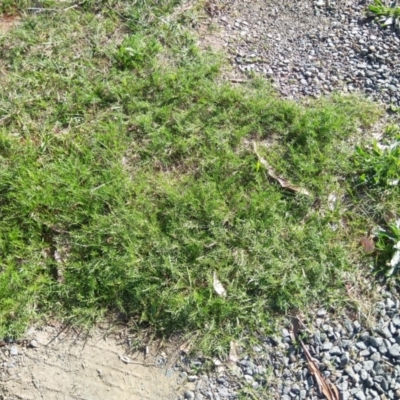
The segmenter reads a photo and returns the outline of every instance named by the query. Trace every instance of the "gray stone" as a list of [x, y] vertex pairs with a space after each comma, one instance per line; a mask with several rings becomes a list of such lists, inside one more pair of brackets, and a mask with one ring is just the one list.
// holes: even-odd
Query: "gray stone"
[[282, 336], [285, 337], [290, 337], [290, 333], [288, 329], [282, 329]]
[[398, 315], [397, 315], [393, 317], [391, 322], [398, 328], [400, 328], [400, 316]]
[[386, 308], [390, 309], [395, 307], [396, 303], [390, 298], [388, 297], [386, 300]]
[[366, 360], [368, 361], [364, 361], [362, 364], [364, 370], [367, 371], [367, 372], [372, 370], [374, 366], [374, 362], [370, 360]]
[[340, 400], [349, 400], [351, 395], [348, 391], [341, 391], [340, 393], [339, 391]]
[[350, 361], [350, 358], [348, 353], [347, 352], [343, 354], [342, 355], [340, 359], [340, 364], [342, 368], [346, 366]]
[[332, 349], [333, 345], [331, 342], [325, 342], [324, 344], [323, 342], [322, 349], [324, 351], [328, 351]]
[[367, 380], [369, 376], [366, 370], [365, 369], [361, 369], [361, 371], [359, 373], [361, 380], [363, 381]]
[[169, 377], [173, 376], [174, 372], [175, 373], [174, 369], [170, 368], [166, 370], [165, 375], [165, 376], [169, 378]]
[[379, 362], [381, 359], [381, 354], [378, 352], [374, 352], [374, 353], [370, 355], [370, 360], [374, 362]]
[[357, 342], [355, 346], [360, 350], [363, 350], [367, 348], [366, 344], [363, 342]]
[[377, 331], [381, 334], [387, 339], [391, 338], [392, 336], [392, 334], [388, 328], [389, 327], [385, 327], [383, 328], [382, 328], [378, 330]]
[[400, 355], [400, 345], [397, 343], [390, 347], [388, 351], [390, 356], [395, 357], [399, 357]]
[[327, 311], [323, 308], [319, 309], [317, 312], [317, 316], [320, 317], [324, 317], [327, 313]]
[[348, 388], [348, 382], [349, 381], [345, 380], [341, 382], [336, 384], [336, 386], [338, 389], [338, 390], [342, 391], [346, 391]]
[[337, 355], [341, 355], [342, 353], [341, 349], [337, 346], [334, 346], [329, 352], [329, 354], [334, 355], [334, 356]]
[[385, 344], [384, 344], [380, 346], [379, 347], [378, 349], [381, 354], [384, 355], [388, 352], [388, 350]]
[[385, 392], [389, 390], [389, 384], [387, 380], [385, 379], [383, 379], [380, 384], [382, 388]]
[[361, 400], [366, 400], [366, 397], [363, 391], [362, 390], [358, 390], [360, 391], [357, 391], [354, 395], [356, 399]]
[[184, 398], [188, 400], [195, 400], [195, 393], [189, 390], [186, 390], [184, 393]]
[[291, 389], [291, 392], [295, 394], [296, 395], [300, 394], [300, 389], [298, 385], [293, 385]]
[[376, 375], [382, 375], [384, 374], [384, 370], [381, 364], [379, 363], [375, 363], [374, 367], [374, 371]]
[[360, 357], [364, 357], [364, 358], [369, 356], [370, 355], [370, 351], [367, 349], [360, 351], [359, 354]]
[[19, 354], [18, 349], [16, 346], [11, 346], [10, 351], [10, 355], [13, 356], [17, 356]]

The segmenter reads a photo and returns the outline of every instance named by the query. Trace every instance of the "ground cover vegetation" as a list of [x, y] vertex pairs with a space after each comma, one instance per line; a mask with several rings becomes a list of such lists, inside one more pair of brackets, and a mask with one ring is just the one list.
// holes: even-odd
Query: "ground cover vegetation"
[[362, 266], [379, 258], [382, 271], [393, 254], [393, 240], [382, 238], [382, 246], [366, 259], [359, 246], [359, 239], [378, 223], [393, 227], [393, 222], [382, 224], [384, 216], [399, 209], [398, 186], [391, 183], [399, 174], [398, 156], [375, 148], [368, 129], [383, 115], [380, 107], [360, 98], [338, 95], [301, 104], [280, 98], [265, 81], [255, 78], [240, 86], [221, 79], [222, 56], [199, 49], [189, 27], [195, 20], [195, 13], [177, 13], [178, 1], [128, 1], [82, 2], [66, 11], [67, 3], [45, 5], [55, 10], [23, 15], [18, 27], [0, 37], [0, 336], [20, 336], [29, 323], [46, 315], [87, 326], [116, 311], [133, 324], [151, 327], [157, 334], [200, 333], [198, 345], [204, 350], [227, 349], [230, 340], [260, 329], [272, 330], [274, 318], [291, 310], [307, 310], [315, 303], [338, 306], [346, 304], [346, 280], [359, 275]]

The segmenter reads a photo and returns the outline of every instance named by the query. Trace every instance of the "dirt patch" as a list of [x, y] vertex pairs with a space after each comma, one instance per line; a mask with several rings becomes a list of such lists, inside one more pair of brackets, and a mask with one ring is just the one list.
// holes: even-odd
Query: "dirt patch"
[[28, 340], [17, 343], [4, 343], [0, 350], [0, 400], [23, 399], [74, 399], [97, 400], [101, 399], [114, 400], [161, 400], [174, 400], [178, 397], [176, 378], [166, 376], [165, 360], [160, 356], [146, 356], [142, 353], [125, 355], [127, 347], [119, 344], [116, 338], [104, 337], [104, 332], [98, 330], [91, 337], [63, 332], [53, 327], [46, 327], [39, 330], [31, 329]]
[[3, 15], [5, 16], [0, 16], [0, 34], [4, 34], [6, 33], [15, 26], [19, 19], [19, 16], [15, 15]]

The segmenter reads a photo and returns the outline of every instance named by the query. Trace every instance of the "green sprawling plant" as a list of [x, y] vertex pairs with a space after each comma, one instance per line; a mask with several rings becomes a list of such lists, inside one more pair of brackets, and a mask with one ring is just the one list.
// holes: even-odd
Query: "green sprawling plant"
[[377, 263], [378, 271], [384, 273], [387, 277], [398, 279], [400, 264], [400, 255], [399, 251], [400, 243], [400, 221], [398, 200], [400, 195], [399, 184], [400, 186], [400, 141], [399, 128], [396, 126], [390, 126], [387, 130], [383, 143], [379, 143], [375, 142], [372, 146], [357, 147], [356, 165], [359, 170], [359, 178], [370, 207], [375, 210], [375, 214], [374, 219], [376, 223], [375, 233], [377, 237]]
[[368, 6], [368, 14], [376, 19], [379, 24], [384, 27], [393, 26], [395, 29], [400, 30], [400, 6], [397, 5], [397, 0], [394, 0], [387, 4], [381, 0], [374, 0], [373, 3]]
[[[160, 334], [200, 332], [205, 350], [223, 347], [232, 339], [252, 330], [271, 329], [274, 315], [294, 309], [306, 310], [316, 299], [326, 305], [344, 303], [344, 275], [359, 269], [352, 246], [359, 233], [360, 215], [350, 215], [356, 226], [341, 223], [347, 212], [342, 200], [352, 184], [354, 143], [361, 139], [359, 129], [373, 124], [381, 114], [375, 105], [356, 98], [338, 96], [312, 101], [307, 106], [279, 98], [263, 80], [254, 80], [239, 88], [223, 81], [220, 72], [221, 57], [200, 50], [182, 23], [186, 15], [171, 14], [176, 1], [126, 2], [84, 2], [84, 6], [53, 13], [51, 18], [41, 13], [24, 17], [18, 28], [0, 38], [0, 235], [0, 336], [21, 334], [29, 322], [46, 314], [87, 325], [114, 311], [135, 323], [150, 326]], [[215, 276], [226, 291], [226, 297], [215, 291]], [[264, 165], [271, 165], [280, 181]], [[281, 186], [282, 179], [290, 183], [289, 189]], [[253, 142], [257, 142], [258, 156], [253, 149]], [[330, 203], [333, 192], [338, 202]]]

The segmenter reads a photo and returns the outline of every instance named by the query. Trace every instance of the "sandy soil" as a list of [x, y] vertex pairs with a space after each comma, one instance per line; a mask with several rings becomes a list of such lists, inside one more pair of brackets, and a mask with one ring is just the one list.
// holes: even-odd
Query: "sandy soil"
[[13, 16], [0, 16], [0, 34], [3, 34], [10, 30], [18, 21], [19, 19], [19, 17], [15, 15]]
[[105, 331], [98, 330], [90, 337], [72, 332], [63, 332], [58, 328], [49, 326], [39, 329], [31, 329], [26, 340], [15, 343], [0, 342], [0, 400], [26, 399], [65, 400], [73, 399], [96, 400], [177, 400], [179, 389], [175, 373], [167, 378], [167, 359], [163, 359], [163, 355], [153, 356], [149, 353], [145, 358], [144, 353], [125, 355], [127, 347], [119, 344], [116, 338], [104, 337]]

